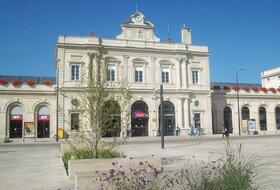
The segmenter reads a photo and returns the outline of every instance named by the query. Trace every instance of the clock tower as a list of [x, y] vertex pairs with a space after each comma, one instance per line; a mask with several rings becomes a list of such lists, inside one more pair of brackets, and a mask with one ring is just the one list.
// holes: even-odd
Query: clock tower
[[154, 25], [150, 22], [145, 20], [145, 19], [144, 15], [140, 12], [136, 11], [133, 15], [131, 15], [130, 19], [121, 24], [122, 32], [122, 33], [115, 38], [120, 39], [132, 40], [143, 41], [147, 41], [158, 42], [161, 40], [155, 36], [154, 33]]

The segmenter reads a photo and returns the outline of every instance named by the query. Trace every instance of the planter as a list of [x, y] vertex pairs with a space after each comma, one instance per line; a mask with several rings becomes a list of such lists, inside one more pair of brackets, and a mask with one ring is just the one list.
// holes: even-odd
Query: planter
[[21, 80], [17, 79], [15, 81], [14, 79], [12, 83], [14, 87], [17, 87], [23, 84], [23, 82]]
[[247, 92], [251, 91], [249, 90], [251, 89], [247, 86], [244, 86], [242, 89]]
[[44, 80], [43, 79], [42, 84], [49, 86], [52, 85], [52, 81], [50, 80]]
[[27, 85], [31, 86], [31, 87], [35, 85], [35, 81], [33, 80], [27, 80], [26, 83]]
[[269, 88], [268, 90], [272, 92], [272, 93], [276, 93], [276, 89], [274, 88]]
[[239, 92], [240, 88], [240, 87], [236, 85], [234, 86], [233, 86], [232, 90], [233, 88], [236, 92], [238, 90]]
[[115, 167], [111, 164], [114, 162], [118, 162], [118, 164], [128, 168], [132, 167], [136, 167], [140, 164], [138, 163], [141, 162], [147, 161], [147, 162], [152, 164], [154, 167], [161, 168], [161, 158], [153, 156], [149, 157], [143, 157], [123, 158], [119, 158], [99, 159], [91, 159], [73, 160], [69, 160], [68, 163], [68, 174], [69, 178], [73, 178], [78, 173], [93, 173], [96, 171], [108, 171]]
[[8, 81], [6, 79], [2, 78], [0, 80], [0, 85], [4, 85], [3, 86], [8, 84]]
[[232, 90], [231, 89], [229, 86], [225, 86], [224, 85], [223, 90], [228, 91]]
[[257, 86], [253, 86], [255, 87], [252, 87], [252, 90], [255, 92], [259, 92], [259, 88]]
[[215, 85], [215, 87], [214, 85], [212, 89], [215, 90], [221, 90], [221, 87], [217, 85]]
[[266, 93], [267, 92], [267, 88], [263, 87], [261, 88], [260, 89], [260, 90]]

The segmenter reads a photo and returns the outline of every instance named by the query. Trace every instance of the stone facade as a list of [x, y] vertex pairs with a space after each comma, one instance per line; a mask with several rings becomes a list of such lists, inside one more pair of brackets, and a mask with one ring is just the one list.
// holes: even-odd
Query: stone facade
[[262, 86], [268, 88], [280, 88], [280, 67], [276, 68], [270, 70], [264, 71], [261, 73], [261, 78]]
[[[210, 83], [209, 55], [208, 46], [192, 45], [191, 30], [184, 27], [181, 31], [182, 38], [180, 43], [176, 43], [169, 39], [163, 43], [154, 33], [155, 27], [151, 22], [147, 21], [142, 13], [136, 11], [130, 18], [121, 24], [122, 33], [113, 39], [99, 38], [92, 33], [88, 36], [59, 36], [55, 49], [56, 68], [57, 74], [56, 78], [48, 78], [51, 83], [44, 83], [44, 78], [0, 76], [0, 139], [31, 137], [40, 138], [51, 138], [55, 136], [58, 128], [63, 129], [65, 136], [74, 132], [71, 118], [78, 116], [73, 110], [73, 100], [79, 97], [82, 89], [77, 83], [85, 72], [89, 63], [89, 56], [98, 52], [98, 48], [102, 47], [107, 50], [109, 57], [108, 78], [109, 82], [116, 83], [121, 80], [127, 81], [133, 96], [130, 102], [131, 116], [129, 126], [132, 136], [154, 136], [159, 134], [159, 111], [160, 105], [159, 88], [162, 83], [164, 91], [164, 104], [166, 108], [164, 131], [165, 135], [175, 135], [175, 127], [179, 126], [181, 130], [180, 135], [187, 135], [189, 125], [201, 125], [206, 134], [218, 134], [222, 132], [222, 126], [229, 128], [232, 134], [247, 134], [249, 126], [260, 134], [274, 134], [280, 132], [280, 102], [279, 97], [280, 91], [278, 83], [273, 86], [274, 90], [265, 81], [270, 77], [279, 81], [279, 68], [272, 71], [265, 71], [262, 75], [263, 87], [258, 84], [240, 84], [239, 88], [235, 84], [217, 83]], [[238, 106], [240, 113], [240, 126], [238, 122]], [[119, 136], [123, 135], [126, 131], [120, 131]], [[16, 84], [16, 80], [21, 80], [21, 84]], [[236, 101], [239, 97], [239, 107]]]
[[[6, 78], [10, 78], [7, 80], [7, 84], [0, 84], [0, 127], [0, 137], [1, 141], [6, 140], [10, 138], [22, 138], [26, 137], [45, 138], [52, 138], [56, 133], [56, 106], [55, 79], [53, 78], [47, 77], [47, 79], [34, 77], [22, 77], [0, 76], [2, 82]], [[18, 86], [14, 81], [21, 81]], [[33, 81], [34, 83], [32, 86], [28, 81]], [[47, 84], [43, 84], [43, 80], [47, 82]], [[28, 131], [27, 127], [28, 127], [32, 131]], [[25, 128], [25, 124], [29, 124], [26, 126]]]
[[[66, 131], [70, 131], [69, 120], [69, 116], [71, 113], [71, 98], [79, 95], [75, 90], [76, 80], [71, 68], [77, 68], [79, 71], [79, 75], [86, 69], [89, 62], [89, 53], [96, 52], [100, 45], [107, 50], [111, 59], [109, 64], [114, 68], [115, 77], [114, 82], [122, 79], [127, 80], [134, 97], [131, 101], [131, 107], [136, 102], [147, 106], [145, 123], [140, 122], [139, 125], [145, 128], [145, 135], [153, 136], [157, 135], [159, 124], [159, 103], [160, 105], [159, 92], [160, 84], [163, 84], [164, 92], [164, 101], [169, 102], [174, 111], [167, 122], [166, 127], [170, 127], [169, 135], [174, 133], [175, 126], [180, 126], [182, 134], [186, 134], [186, 130], [193, 122], [194, 113], [198, 116], [197, 120], [203, 127], [207, 134], [211, 134], [211, 106], [210, 87], [209, 64], [209, 54], [207, 46], [199, 46], [190, 44], [191, 40], [190, 30], [186, 28], [182, 28], [182, 43], [162, 42], [154, 35], [154, 25], [145, 19], [143, 13], [137, 12], [121, 25], [122, 33], [114, 39], [106, 39], [93, 36], [93, 34], [87, 37], [59, 36], [58, 42], [56, 46], [56, 56], [59, 80], [59, 87], [63, 96], [59, 94], [59, 104], [64, 113], [59, 116], [59, 126], [64, 128]], [[134, 124], [130, 124], [132, 129], [137, 124], [137, 116]], [[136, 72], [141, 73], [141, 79], [136, 77]]]

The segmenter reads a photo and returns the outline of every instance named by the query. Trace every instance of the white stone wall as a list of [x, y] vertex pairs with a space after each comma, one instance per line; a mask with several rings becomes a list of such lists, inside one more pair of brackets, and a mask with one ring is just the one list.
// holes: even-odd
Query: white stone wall
[[[250, 119], [256, 119], [256, 130], [261, 134], [280, 134], [280, 130], [277, 130], [276, 125], [276, 119], [275, 108], [280, 107], [279, 92], [274, 93], [270, 91], [264, 92], [263, 91], [255, 92], [252, 89], [248, 92], [241, 90], [239, 92], [240, 124], [241, 122], [241, 134], [246, 134], [248, 133], [242, 130], [245, 126], [243, 126], [242, 121], [242, 107], [245, 106], [249, 108], [250, 112]], [[237, 98], [237, 94], [235, 90], [227, 91], [220, 90], [216, 90], [211, 93], [212, 101], [212, 105], [214, 117], [214, 133], [222, 133], [222, 126], [224, 123], [224, 117], [223, 112], [225, 107], [228, 106], [232, 109], [232, 118], [233, 134], [238, 135], [239, 131], [238, 124], [238, 113]], [[260, 127], [259, 108], [262, 106], [266, 108], [267, 122], [267, 131], [260, 131]]]
[[270, 87], [276, 88], [280, 88], [280, 67], [277, 68], [265, 71], [264, 70], [261, 74], [261, 78], [262, 86], [268, 88], [272, 88]]
[[[5, 138], [9, 138], [9, 115], [11, 107], [15, 105], [19, 105], [22, 109], [23, 113], [23, 126], [25, 122], [34, 122], [35, 126], [35, 130], [37, 130], [37, 122], [36, 120], [39, 107], [45, 105], [50, 109], [50, 139], [56, 134], [56, 100], [55, 91], [54, 85], [49, 86], [38, 84], [33, 87], [27, 86], [29, 85], [24, 84], [18, 87], [14, 87], [11, 83], [7, 85], [0, 85], [0, 96], [1, 94], [0, 103], [0, 138], [2, 142]], [[35, 138], [38, 135], [35, 133]]]
[[[185, 134], [187, 128], [192, 122], [193, 114], [198, 112], [201, 113], [202, 124], [208, 134], [210, 134], [212, 121], [211, 112], [210, 84], [209, 67], [209, 54], [207, 46], [198, 46], [190, 44], [176, 43], [161, 43], [158, 38], [154, 36], [152, 22], [144, 21], [144, 15], [139, 23], [135, 17], [139, 16], [137, 12], [136, 14], [131, 16], [131, 21], [127, 21], [122, 24], [122, 33], [115, 39], [106, 39], [92, 36], [86, 37], [60, 36], [56, 48], [56, 59], [59, 60], [59, 104], [63, 113], [59, 117], [59, 126], [63, 126], [64, 129], [69, 131], [69, 110], [71, 110], [70, 97], [76, 96], [75, 88], [76, 82], [70, 80], [71, 64], [79, 64], [81, 72], [85, 72], [89, 62], [88, 52], [95, 53], [100, 45], [108, 51], [108, 55], [113, 59], [112, 64], [116, 65], [116, 79], [119, 80], [123, 79], [127, 80], [133, 95], [132, 104], [135, 100], [140, 99], [148, 104], [149, 110], [149, 135], [153, 136], [158, 128], [159, 88], [161, 83], [161, 68], [168, 68], [170, 76], [169, 83], [164, 84], [164, 99], [172, 102], [175, 108], [175, 122], [182, 128]], [[143, 83], [137, 83], [134, 82], [135, 66], [143, 66]], [[199, 75], [199, 82], [196, 84], [192, 84], [192, 70], [198, 71]], [[133, 35], [133, 31], [143, 32], [144, 36], [138, 35]], [[193, 106], [194, 99], [201, 103], [198, 107]]]

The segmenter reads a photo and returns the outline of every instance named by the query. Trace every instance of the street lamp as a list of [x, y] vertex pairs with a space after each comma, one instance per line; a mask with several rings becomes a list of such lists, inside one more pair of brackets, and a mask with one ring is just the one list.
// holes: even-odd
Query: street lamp
[[245, 70], [245, 68], [240, 68], [236, 73], [236, 86], [237, 90], [236, 88], [237, 92], [237, 101], [238, 115], [238, 122], [239, 136], [241, 136], [240, 121], [240, 117], [239, 102], [239, 90], [238, 77], [238, 73], [241, 71]]

